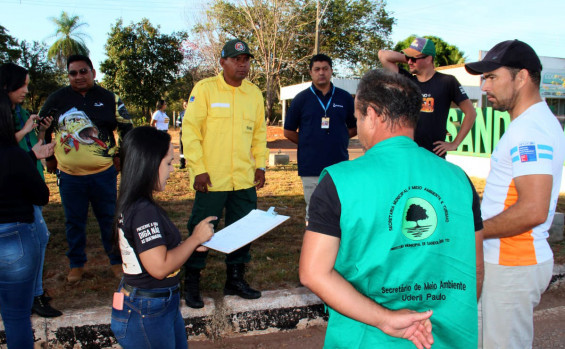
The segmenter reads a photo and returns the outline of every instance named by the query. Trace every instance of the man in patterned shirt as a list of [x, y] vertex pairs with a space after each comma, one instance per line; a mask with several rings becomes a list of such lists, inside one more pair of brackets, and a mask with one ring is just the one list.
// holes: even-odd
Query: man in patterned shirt
[[51, 127], [46, 133], [46, 143], [51, 142], [51, 131], [54, 131], [56, 144], [54, 157], [47, 159], [46, 163], [48, 172], [57, 173], [59, 178], [59, 189], [65, 214], [66, 235], [69, 248], [67, 255], [70, 261], [70, 271], [67, 277], [68, 283], [75, 283], [81, 280], [87, 259], [85, 251], [86, 243], [86, 222], [90, 203], [99, 224], [103, 246], [109, 258], [113, 273], [117, 277], [121, 276], [121, 256], [112, 251], [112, 231], [117, 191], [117, 175], [119, 168], [118, 146], [115, 141], [113, 132], [117, 128], [120, 139], [133, 127], [130, 116], [120, 98], [113, 93], [95, 84], [96, 72], [89, 57], [81, 55], [71, 55], [67, 61], [68, 76], [70, 85], [60, 89], [50, 95], [40, 111], [40, 116], [56, 114]]

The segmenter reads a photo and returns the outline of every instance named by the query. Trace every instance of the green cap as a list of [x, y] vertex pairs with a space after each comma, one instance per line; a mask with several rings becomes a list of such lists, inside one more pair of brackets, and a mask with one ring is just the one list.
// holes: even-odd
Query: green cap
[[410, 47], [402, 51], [406, 56], [411, 57], [417, 57], [421, 55], [426, 55], [430, 56], [435, 57], [436, 51], [435, 45], [432, 40], [424, 38], [415, 38], [411, 44]]
[[235, 57], [242, 54], [246, 54], [253, 58], [255, 57], [250, 53], [248, 45], [244, 42], [238, 39], [234, 39], [225, 43], [225, 44], [221, 52], [221, 58]]

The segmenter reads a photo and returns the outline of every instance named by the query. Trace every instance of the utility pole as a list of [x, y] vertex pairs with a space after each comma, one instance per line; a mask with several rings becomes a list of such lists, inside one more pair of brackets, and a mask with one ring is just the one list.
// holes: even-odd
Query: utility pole
[[316, 0], [317, 9], [316, 16], [316, 26], [315, 39], [315, 43], [314, 54], [318, 54], [319, 52], [319, 33], [320, 13], [320, 9], [319, 0]]

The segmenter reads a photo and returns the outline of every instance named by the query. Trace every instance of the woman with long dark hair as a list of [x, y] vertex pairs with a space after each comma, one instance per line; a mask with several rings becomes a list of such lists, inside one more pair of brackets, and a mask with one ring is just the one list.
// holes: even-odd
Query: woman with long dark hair
[[43, 180], [36, 169], [35, 162], [38, 157], [45, 157], [53, 154], [53, 145], [44, 146], [36, 145], [27, 153], [19, 147], [15, 137], [11, 108], [11, 100], [4, 92], [0, 92], [0, 169], [0, 239], [0, 311], [5, 329], [8, 348], [26, 349], [33, 348], [34, 340], [30, 318], [35, 282], [41, 259], [40, 243], [34, 219], [34, 205], [46, 205], [49, 199], [49, 191]]
[[164, 190], [170, 174], [174, 169], [172, 165], [173, 157], [173, 149], [170, 135], [147, 126], [132, 129], [126, 136], [120, 153], [122, 170], [119, 194], [116, 211], [116, 221], [115, 238], [118, 242], [122, 257], [124, 277], [114, 297], [112, 313], [111, 328], [119, 344], [125, 348], [187, 348], [187, 338], [183, 320], [179, 306], [179, 280], [178, 273], [182, 265], [197, 248], [202, 249], [201, 244], [209, 240], [213, 234], [213, 226], [210, 222], [217, 217], [208, 217], [198, 224], [191, 236], [182, 243], [180, 233], [164, 211], [153, 199], [153, 193]]
[[[42, 119], [24, 109], [22, 105], [28, 92], [28, 85], [30, 81], [29, 75], [26, 69], [13, 63], [6, 63], [0, 67], [0, 89], [7, 94], [10, 99], [12, 115], [14, 123], [16, 140], [21, 148], [25, 151], [30, 151], [34, 145], [43, 143], [45, 138], [45, 133], [52, 121], [52, 116], [48, 116]], [[52, 307], [49, 303], [50, 298], [45, 294], [42, 281], [43, 275], [43, 268], [45, 253], [50, 234], [42, 214], [42, 207], [38, 205], [34, 205], [34, 218], [38, 236], [40, 240], [41, 256], [41, 261], [36, 280], [34, 294], [34, 301], [32, 307], [32, 312], [44, 317], [56, 317], [62, 315], [60, 311]], [[44, 179], [44, 171], [43, 166], [38, 159], [35, 163], [40, 176]]]

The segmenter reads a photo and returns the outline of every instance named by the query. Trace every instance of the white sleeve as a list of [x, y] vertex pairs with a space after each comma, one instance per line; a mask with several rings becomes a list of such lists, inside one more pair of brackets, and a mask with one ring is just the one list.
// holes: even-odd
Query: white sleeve
[[522, 128], [517, 132], [512, 133], [510, 140], [510, 156], [512, 163], [512, 175], [514, 178], [519, 176], [539, 174], [552, 174], [552, 167], [554, 147], [554, 142], [549, 135], [535, 128]]

